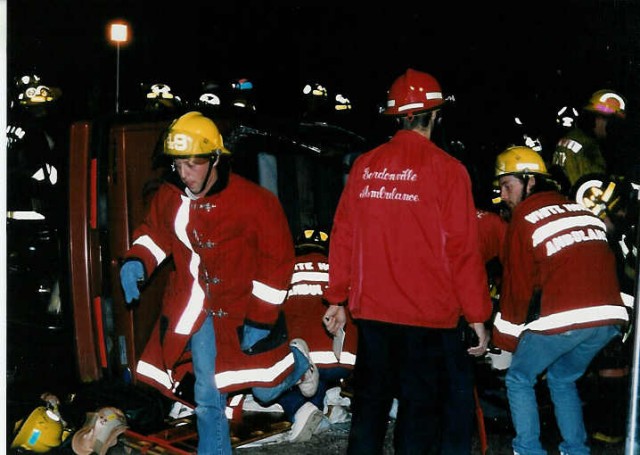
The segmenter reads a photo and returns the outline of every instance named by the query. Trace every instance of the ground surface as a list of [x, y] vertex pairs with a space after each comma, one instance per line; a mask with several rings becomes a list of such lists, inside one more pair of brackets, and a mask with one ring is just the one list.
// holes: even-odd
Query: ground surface
[[[309, 442], [291, 443], [285, 442], [245, 448], [234, 448], [234, 455], [307, 455], [328, 455], [345, 454], [349, 429], [349, 423], [334, 424], [330, 430], [322, 434], [313, 436]], [[500, 431], [488, 432], [488, 448], [484, 455], [509, 455], [513, 453], [510, 446], [512, 434]], [[624, 442], [616, 444], [609, 444], [593, 443], [592, 448], [592, 455], [621, 455], [625, 453]], [[384, 455], [393, 455], [391, 432], [393, 427], [391, 425], [385, 443]], [[559, 453], [550, 439], [545, 443], [550, 455], [555, 455]], [[477, 437], [474, 441], [473, 454], [482, 455]]]
[[[7, 448], [12, 440], [11, 434], [13, 426], [19, 418], [24, 418], [38, 403], [39, 396], [44, 392], [53, 392], [63, 401], [74, 395], [76, 408], [63, 408], [63, 416], [69, 421], [82, 424], [86, 410], [96, 410], [99, 405], [111, 405], [131, 411], [145, 408], [144, 416], [152, 420], [153, 413], [159, 414], [162, 421], [168, 410], [153, 395], [143, 394], [136, 390], [108, 383], [80, 387], [74, 380], [74, 368], [65, 364], [68, 358], [59, 354], [64, 351], [64, 344], [59, 346], [45, 337], [37, 337], [31, 327], [25, 334], [24, 338], [33, 337], [44, 340], [39, 350], [19, 350], [23, 343], [14, 343], [9, 353], [15, 367], [8, 369], [7, 410]], [[505, 411], [505, 401], [503, 387], [495, 381], [495, 377], [488, 378], [479, 376], [479, 383], [485, 417], [488, 449], [485, 455], [512, 454], [510, 446], [513, 435]], [[272, 454], [276, 455], [311, 454], [345, 454], [350, 423], [344, 422], [332, 425], [330, 430], [303, 443], [282, 442], [277, 444], [266, 444], [234, 449], [234, 455]], [[551, 455], [557, 455], [558, 438], [547, 397], [541, 395], [541, 414], [543, 418], [543, 430], [544, 442]], [[592, 455], [625, 455], [625, 440], [614, 444], [604, 444], [596, 441], [592, 443]], [[126, 445], [125, 441], [121, 441], [109, 451], [109, 455], [146, 453]], [[391, 432], [392, 422], [387, 436], [384, 455], [393, 454]], [[73, 455], [70, 444], [64, 445], [49, 452]], [[602, 410], [592, 409], [589, 414], [600, 421], [606, 413]], [[479, 440], [474, 440], [474, 455], [481, 454]], [[590, 408], [590, 395], [584, 394], [586, 409]], [[159, 455], [170, 453], [166, 451], [155, 452], [147, 450], [146, 454]], [[61, 334], [56, 334], [53, 340], [58, 340]]]

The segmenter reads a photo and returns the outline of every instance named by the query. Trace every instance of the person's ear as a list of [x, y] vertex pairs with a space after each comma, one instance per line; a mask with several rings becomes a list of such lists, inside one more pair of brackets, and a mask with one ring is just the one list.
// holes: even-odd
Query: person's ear
[[535, 185], [536, 181], [536, 179], [535, 175], [531, 175], [527, 181], [527, 186], [526, 191], [527, 189], [527, 194], [530, 194]]

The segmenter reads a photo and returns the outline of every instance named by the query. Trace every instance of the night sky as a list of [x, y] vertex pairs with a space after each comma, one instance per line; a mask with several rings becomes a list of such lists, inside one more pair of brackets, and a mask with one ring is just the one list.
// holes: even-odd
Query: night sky
[[92, 116], [114, 107], [116, 52], [105, 36], [108, 20], [119, 17], [127, 19], [132, 27], [132, 43], [121, 49], [120, 98], [123, 109], [133, 109], [144, 99], [140, 83], [165, 82], [186, 101], [198, 97], [203, 80], [227, 81], [244, 76], [252, 80], [258, 94], [260, 111], [286, 115], [295, 109], [295, 101], [305, 81], [316, 80], [325, 84], [331, 93], [342, 92], [353, 102], [354, 110], [362, 120], [374, 115], [391, 82], [409, 66], [437, 76], [446, 95], [455, 95], [462, 125], [477, 134], [490, 135], [501, 128], [502, 115], [515, 109], [528, 109], [549, 118], [565, 103], [581, 106], [593, 91], [603, 88], [617, 89], [628, 98], [630, 110], [640, 105], [640, 1], [631, 0], [488, 1], [386, 2], [380, 7], [356, 8], [352, 2], [180, 1], [165, 7], [141, 1], [97, 0], [8, 0], [8, 62], [9, 80], [18, 73], [35, 69], [47, 84], [62, 88], [61, 110], [72, 118]]

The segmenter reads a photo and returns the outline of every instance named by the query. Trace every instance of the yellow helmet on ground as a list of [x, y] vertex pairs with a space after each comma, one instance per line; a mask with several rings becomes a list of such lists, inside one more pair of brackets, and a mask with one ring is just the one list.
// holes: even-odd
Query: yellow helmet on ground
[[495, 176], [497, 178], [503, 175], [518, 174], [536, 174], [548, 176], [549, 174], [543, 159], [540, 154], [528, 147], [522, 146], [513, 146], [508, 148], [496, 157]]
[[16, 434], [11, 446], [12, 449], [24, 450], [39, 453], [45, 453], [56, 447], [60, 446], [64, 440], [68, 437], [69, 433], [65, 431], [64, 424], [60, 415], [56, 410], [46, 406], [38, 406], [27, 418], [16, 423]]
[[180, 157], [184, 158], [196, 156], [207, 156], [215, 154], [232, 154], [224, 146], [222, 137], [215, 123], [210, 119], [199, 112], [193, 111], [185, 114], [175, 120], [169, 127], [164, 140], [164, 154], [173, 157]]
[[591, 97], [588, 103], [583, 109], [604, 116], [612, 116], [624, 119], [626, 115], [625, 111], [626, 109], [626, 101], [622, 96], [614, 91], [606, 89], [595, 91]]

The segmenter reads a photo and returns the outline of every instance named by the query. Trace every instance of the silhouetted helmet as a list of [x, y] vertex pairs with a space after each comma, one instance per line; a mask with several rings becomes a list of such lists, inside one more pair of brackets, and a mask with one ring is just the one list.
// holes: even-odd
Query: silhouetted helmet
[[254, 89], [253, 83], [248, 78], [242, 78], [231, 81], [232, 97], [231, 106], [239, 109], [252, 111], [256, 111]]
[[297, 238], [295, 248], [298, 253], [308, 250], [316, 250], [327, 253], [328, 248], [328, 239], [329, 237], [327, 233], [319, 229], [315, 229], [304, 229]]
[[350, 100], [341, 94], [336, 94], [335, 99], [334, 109], [339, 112], [351, 110], [352, 106]]
[[35, 74], [25, 74], [16, 79], [17, 101], [20, 105], [27, 106], [31, 106], [42, 105], [46, 103], [50, 103], [58, 99], [62, 93], [61, 90], [55, 87], [50, 87], [41, 83], [41, 78]]
[[574, 106], [565, 105], [560, 108], [556, 114], [556, 123], [563, 128], [568, 129], [574, 127], [579, 116], [578, 110]]
[[147, 104], [147, 108], [150, 109], [166, 108], [171, 109], [179, 107], [181, 104], [181, 99], [173, 94], [170, 86], [164, 83], [154, 83], [149, 86], [146, 94]]
[[303, 95], [313, 97], [318, 97], [318, 99], [326, 99], [328, 95], [327, 90], [325, 86], [316, 82], [308, 83], [304, 86], [302, 91]]
[[622, 96], [614, 91], [606, 89], [595, 91], [591, 97], [584, 110], [605, 116], [611, 116], [623, 119], [626, 117], [626, 101]]

